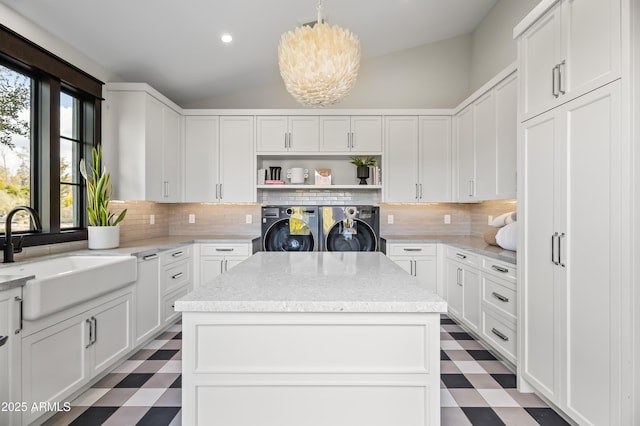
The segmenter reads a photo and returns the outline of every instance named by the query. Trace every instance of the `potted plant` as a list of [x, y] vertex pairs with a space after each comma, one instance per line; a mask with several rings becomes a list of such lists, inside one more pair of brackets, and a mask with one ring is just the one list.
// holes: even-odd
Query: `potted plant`
[[110, 175], [102, 164], [102, 150], [100, 144], [91, 150], [92, 162], [90, 170], [88, 172], [84, 158], [80, 162], [80, 171], [86, 182], [88, 204], [87, 209], [89, 222], [88, 231], [88, 245], [89, 249], [101, 249], [114, 248], [119, 246], [119, 224], [125, 217], [127, 209], [124, 209], [116, 218], [115, 214], [109, 211], [109, 207], [111, 192]]
[[376, 158], [372, 156], [366, 157], [351, 157], [351, 164], [357, 165], [357, 176], [360, 180], [360, 185], [367, 185], [367, 181], [365, 180], [369, 178], [369, 167], [376, 165]]

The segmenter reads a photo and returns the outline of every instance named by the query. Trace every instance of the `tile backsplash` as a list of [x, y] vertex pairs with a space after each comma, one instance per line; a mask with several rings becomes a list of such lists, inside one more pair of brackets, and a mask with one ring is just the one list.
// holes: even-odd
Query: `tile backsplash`
[[[273, 204], [330, 205], [361, 205], [376, 204], [380, 206], [380, 233], [385, 236], [418, 234], [427, 235], [466, 235], [481, 236], [489, 227], [487, 220], [489, 215], [496, 217], [503, 213], [516, 210], [516, 200], [502, 200], [471, 204], [450, 203], [412, 204], [379, 203], [379, 190], [342, 191], [330, 190], [284, 190], [280, 191], [262, 191], [260, 203], [234, 204], [185, 203], [177, 204], [167, 204], [142, 201], [112, 201], [111, 208], [118, 215], [124, 208], [128, 209], [126, 217], [120, 225], [120, 242], [124, 243], [136, 240], [177, 235], [195, 236], [222, 235], [256, 236], [261, 234], [261, 205]], [[87, 241], [76, 242], [24, 248], [24, 253], [15, 255], [17, 260], [67, 251], [87, 248]], [[444, 215], [450, 215], [451, 224], [444, 224]], [[388, 215], [394, 215], [393, 225], [388, 223]], [[189, 223], [189, 215], [194, 215], [195, 223]], [[251, 215], [251, 224], [246, 223], [247, 215]]]

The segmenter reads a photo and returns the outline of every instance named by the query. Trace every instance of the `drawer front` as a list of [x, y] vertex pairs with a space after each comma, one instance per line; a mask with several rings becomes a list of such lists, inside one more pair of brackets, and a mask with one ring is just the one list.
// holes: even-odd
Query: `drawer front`
[[191, 258], [191, 246], [185, 246], [179, 248], [167, 251], [161, 253], [161, 264], [164, 266], [172, 264], [180, 261], [186, 258]]
[[482, 267], [483, 271], [488, 272], [503, 279], [516, 283], [516, 275], [517, 269], [515, 265], [504, 262], [502, 262], [489, 258], [483, 257], [482, 262]]
[[191, 280], [191, 263], [187, 260], [163, 268], [163, 290], [164, 294], [190, 282]]
[[483, 309], [483, 324], [482, 335], [489, 344], [513, 363], [516, 364], [516, 358], [517, 336], [514, 325], [509, 324], [505, 321], [500, 319], [489, 310]]
[[236, 243], [238, 244], [203, 244], [201, 247], [201, 255], [206, 256], [222, 256], [239, 255], [250, 256], [250, 244]]
[[516, 296], [517, 294], [514, 288], [508, 282], [497, 279], [492, 276], [487, 274], [482, 274], [483, 303], [493, 307], [515, 321], [516, 319], [516, 307], [517, 303]]
[[465, 264], [468, 264], [474, 266], [479, 266], [480, 262], [480, 256], [454, 247], [446, 247], [446, 257]]
[[387, 255], [392, 256], [433, 256], [437, 255], [437, 244], [387, 244]]
[[174, 306], [176, 300], [184, 296], [190, 292], [191, 286], [187, 286], [183, 288], [171, 293], [164, 297], [163, 302], [163, 321], [168, 321], [178, 317], [179, 313], [175, 311]]

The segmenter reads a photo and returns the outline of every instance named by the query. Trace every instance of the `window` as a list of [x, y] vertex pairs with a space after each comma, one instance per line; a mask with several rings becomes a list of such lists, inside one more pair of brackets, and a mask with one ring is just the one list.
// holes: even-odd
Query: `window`
[[[31, 187], [32, 183], [31, 162], [31, 141], [33, 93], [33, 79], [29, 76], [4, 66], [0, 65], [0, 226], [3, 233], [5, 228], [5, 218], [12, 208], [19, 205], [31, 206]], [[19, 214], [14, 217], [12, 230], [21, 231], [28, 231], [30, 227], [29, 217], [25, 214]]]
[[0, 24], [0, 234], [4, 234], [4, 218], [14, 206], [27, 205], [36, 210], [40, 216], [43, 228], [42, 232], [33, 232], [28, 215], [19, 213], [14, 216], [11, 229], [24, 239], [25, 246], [86, 239], [86, 200], [83, 180], [79, 171], [79, 163], [100, 140], [102, 82], [94, 78], [8, 29]]
[[79, 171], [79, 162], [91, 150], [92, 144], [91, 131], [86, 133], [86, 129], [92, 129], [93, 115], [92, 105], [78, 96], [62, 91], [60, 98], [60, 229], [66, 229], [81, 228], [84, 223], [84, 183]]

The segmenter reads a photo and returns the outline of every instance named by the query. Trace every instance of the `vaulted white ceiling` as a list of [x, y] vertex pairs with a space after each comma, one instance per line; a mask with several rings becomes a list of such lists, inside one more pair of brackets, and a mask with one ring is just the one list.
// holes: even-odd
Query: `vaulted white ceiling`
[[[303, 23], [315, 20], [317, 0], [106, 0], [0, 0], [8, 6], [58, 37], [127, 81], [145, 81], [179, 104], [189, 103], [231, 92], [237, 89], [263, 85], [278, 79], [277, 47], [281, 34]], [[360, 38], [363, 59], [386, 54], [457, 36], [471, 32], [486, 15], [497, 0], [323, 0], [324, 17], [328, 22], [351, 30]], [[232, 34], [233, 42], [227, 45], [219, 40], [223, 33]]]

